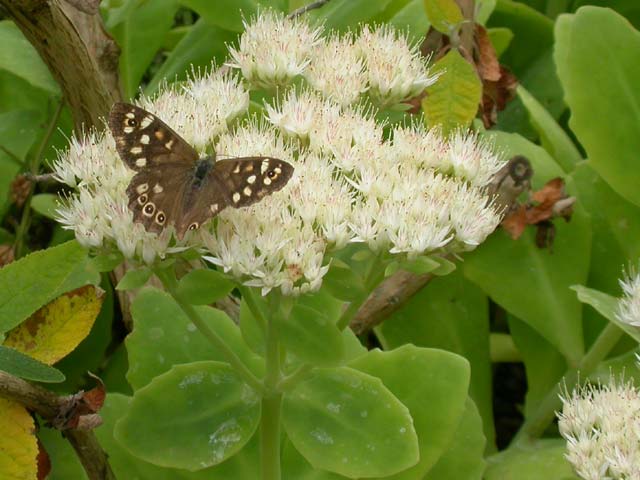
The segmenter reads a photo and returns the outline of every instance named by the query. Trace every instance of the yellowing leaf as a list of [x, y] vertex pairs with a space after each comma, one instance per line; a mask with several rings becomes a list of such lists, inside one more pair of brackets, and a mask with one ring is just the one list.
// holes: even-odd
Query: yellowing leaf
[[37, 440], [34, 434], [34, 422], [32, 417], [22, 405], [13, 401], [0, 397], [0, 436], [0, 478], [7, 480], [37, 480], [37, 465], [36, 460], [38, 452]]
[[476, 115], [481, 97], [482, 91], [482, 86], [474, 66], [465, 60], [456, 49], [452, 49], [444, 57], [437, 61], [433, 68], [433, 73], [441, 73], [437, 82], [427, 89], [427, 95], [422, 102], [422, 107], [425, 114], [425, 120], [428, 127], [441, 126], [443, 133], [447, 134], [456, 128], [467, 127]]
[[69, 354], [89, 333], [100, 310], [104, 296], [103, 291], [96, 287], [88, 285], [62, 295], [36, 312], [28, 319], [8, 333], [4, 345], [13, 348], [42, 362], [51, 365]]
[[454, 0], [424, 0], [424, 4], [427, 17], [429, 21], [435, 29], [442, 33], [446, 34], [450, 33], [451, 28], [459, 24], [463, 21], [463, 16], [460, 8]]

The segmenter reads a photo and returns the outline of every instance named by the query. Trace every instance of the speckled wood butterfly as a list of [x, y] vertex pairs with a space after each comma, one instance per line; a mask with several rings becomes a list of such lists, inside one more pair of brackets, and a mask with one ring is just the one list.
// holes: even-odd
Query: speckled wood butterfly
[[127, 188], [129, 206], [134, 215], [134, 221], [142, 223], [148, 231], [159, 232], [173, 223], [178, 238], [182, 238], [187, 230], [195, 230], [226, 207], [230, 206], [237, 208], [251, 205], [266, 196], [283, 188], [292, 176], [293, 168], [289, 163], [275, 158], [259, 156], [229, 159], [215, 161], [215, 156], [200, 158], [195, 150], [175, 132], [157, 117], [143, 109], [127, 103], [116, 103], [110, 112], [109, 125], [115, 139], [117, 150], [124, 163], [137, 172]]

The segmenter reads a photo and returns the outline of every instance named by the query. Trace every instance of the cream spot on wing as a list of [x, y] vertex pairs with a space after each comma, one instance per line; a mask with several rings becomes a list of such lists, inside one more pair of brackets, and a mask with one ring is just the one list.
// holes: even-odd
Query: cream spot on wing
[[159, 193], [163, 192], [163, 187], [159, 184], [155, 184], [153, 188], [153, 190], [155, 193]]
[[238, 203], [241, 197], [239, 193], [238, 194], [237, 192], [233, 194], [232, 199], [234, 203]]
[[135, 165], [139, 167], [143, 167], [145, 166], [147, 162], [146, 158], [142, 157], [137, 159], [136, 158]]
[[237, 174], [238, 173], [240, 172], [240, 165], [241, 164], [237, 163], [233, 171], [233, 173]]
[[263, 180], [263, 183], [268, 186], [269, 185], [272, 183], [271, 179], [267, 177], [266, 176]]
[[264, 159], [261, 163], [261, 174], [263, 174], [268, 170], [269, 166], [269, 159]]
[[256, 180], [256, 175], [252, 175], [247, 178], [247, 183], [252, 184], [254, 184]]
[[155, 137], [159, 140], [163, 140], [164, 136], [164, 132], [160, 130], [156, 130], [154, 133]]
[[129, 112], [125, 114], [126, 117], [130, 119], [131, 119], [135, 118], [135, 114], [133, 112]]
[[168, 141], [165, 145], [165, 147], [169, 150], [171, 150], [172, 146], [173, 146], [174, 140], [172, 139]]
[[150, 138], [148, 135], [144, 134], [145, 135], [142, 135], [140, 140], [141, 144], [146, 145], [148, 145], [150, 140]]
[[251, 196], [252, 192], [251, 188], [247, 186], [247, 187], [244, 188], [243, 192], [246, 197]]
[[248, 173], [253, 171], [254, 167], [252, 163], [249, 163], [245, 168], [245, 172], [249, 172]]
[[143, 183], [145, 184], [140, 184], [140, 185], [136, 187], [136, 192], [140, 195], [144, 193], [148, 190], [149, 186], [148, 183]]
[[141, 128], [145, 128], [149, 126], [153, 121], [153, 117], [148, 115], [149, 116], [144, 117], [144, 118], [141, 122]]
[[129, 134], [133, 132], [134, 131], [134, 127], [130, 127], [128, 126], [124, 128], [123, 131], [125, 134]]
[[210, 209], [213, 214], [217, 213], [219, 209], [219, 204], [215, 203], [210, 206]]
[[130, 153], [134, 155], [136, 155], [142, 153], [142, 148], [138, 146], [130, 149]]
[[277, 167], [273, 170], [278, 174], [280, 174], [282, 171], [280, 167]]

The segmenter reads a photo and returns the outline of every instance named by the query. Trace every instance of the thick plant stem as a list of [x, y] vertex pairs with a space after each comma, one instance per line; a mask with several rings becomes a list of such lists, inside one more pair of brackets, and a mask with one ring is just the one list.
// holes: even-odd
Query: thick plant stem
[[613, 323], [609, 323], [603, 330], [576, 368], [568, 370], [561, 381], [546, 395], [535, 412], [526, 420], [513, 440], [512, 444], [523, 444], [540, 437], [544, 432], [548, 425], [552, 422], [556, 412], [562, 407], [560, 396], [565, 389], [571, 391], [579, 382], [580, 377], [587, 378], [597, 366], [609, 353], [623, 335], [623, 331]]
[[280, 435], [281, 409], [282, 403], [282, 394], [278, 389], [281, 375], [280, 356], [280, 348], [276, 321], [276, 316], [281, 314], [279, 307], [279, 296], [275, 291], [270, 300], [270, 313], [267, 324], [266, 347], [266, 368], [264, 380], [265, 393], [262, 402], [260, 441], [261, 473], [262, 480], [281, 480]]
[[156, 275], [161, 281], [166, 290], [173, 298], [190, 320], [198, 329], [207, 340], [224, 356], [226, 360], [242, 378], [246, 383], [259, 393], [264, 394], [264, 389], [263, 385], [259, 380], [246, 366], [233, 350], [229, 348], [222, 338], [206, 324], [192, 305], [182, 300], [178, 294], [177, 289], [177, 282], [173, 270], [155, 270]]

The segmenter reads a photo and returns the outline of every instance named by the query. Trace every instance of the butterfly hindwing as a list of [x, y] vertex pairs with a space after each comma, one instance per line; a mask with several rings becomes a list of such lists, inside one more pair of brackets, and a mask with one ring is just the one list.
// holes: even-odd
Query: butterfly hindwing
[[192, 147], [167, 125], [154, 115], [139, 107], [124, 103], [116, 103], [112, 108], [109, 118], [109, 127], [113, 134], [119, 155], [132, 170], [141, 171], [147, 168], [156, 168], [162, 164], [173, 163], [181, 163], [193, 166], [198, 159], [198, 154]]

